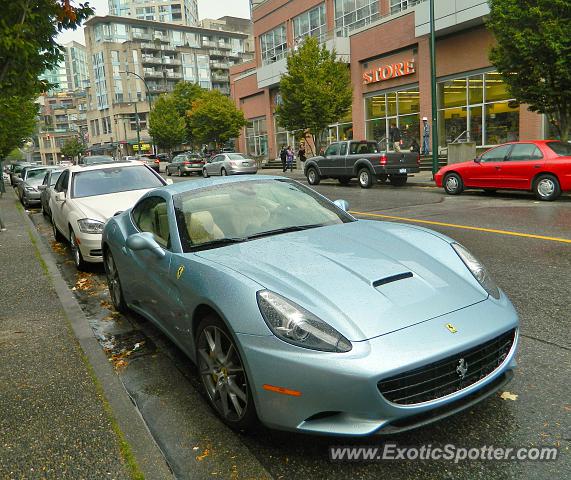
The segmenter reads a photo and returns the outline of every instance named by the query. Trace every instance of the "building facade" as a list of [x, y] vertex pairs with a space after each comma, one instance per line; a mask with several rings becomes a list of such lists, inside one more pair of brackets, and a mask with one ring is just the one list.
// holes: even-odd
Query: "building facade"
[[88, 140], [87, 131], [87, 97], [84, 90], [77, 90], [73, 92], [60, 92], [52, 94], [43, 94], [37, 101], [40, 107], [38, 130], [35, 140], [35, 155], [39, 154], [41, 163], [49, 165], [56, 164], [63, 159], [61, 152], [61, 148], [68, 139], [77, 138], [86, 145]]
[[[330, 126], [327, 140], [353, 139], [387, 140], [389, 127], [395, 123], [401, 130], [406, 148], [413, 139], [421, 143], [422, 117], [432, 118], [429, 24], [429, 2], [425, 0], [292, 0], [286, 4], [278, 0], [263, 0], [252, 4], [256, 58], [249, 63], [231, 69], [231, 89], [234, 100], [250, 122], [240, 137], [239, 148], [253, 156], [276, 158], [280, 144], [295, 144], [295, 139], [277, 125], [274, 111], [280, 100], [279, 81], [287, 69], [286, 58], [308, 35], [314, 36], [329, 49], [335, 49], [338, 57], [350, 69], [353, 92], [352, 108], [347, 117]], [[449, 143], [459, 140], [472, 140], [479, 149], [507, 141], [544, 137], [543, 116], [532, 113], [509, 96], [506, 86], [489, 61], [488, 53], [495, 40], [485, 27], [484, 18], [490, 11], [486, 0], [449, 0], [435, 3], [437, 102], [439, 153], [445, 154]]]
[[245, 41], [245, 48], [247, 52], [254, 52], [253, 25], [251, 19], [247, 19], [230, 16], [225, 16], [217, 19], [204, 19], [200, 21], [200, 26], [207, 29], [214, 30], [222, 30], [247, 34], [248, 36]]
[[74, 41], [62, 45], [64, 49], [64, 59], [53, 69], [45, 72], [39, 78], [47, 81], [54, 86], [48, 93], [53, 94], [61, 92], [70, 92], [85, 88], [89, 80], [87, 64], [87, 55], [85, 46]]
[[199, 25], [197, 0], [109, 0], [109, 14], [115, 16], [120, 16], [140, 20], [146, 20], [184, 25]]
[[142, 144], [141, 151], [149, 153], [153, 147], [147, 128], [147, 119], [154, 96], [172, 91], [177, 82], [184, 80], [195, 83], [206, 89], [217, 89], [226, 94], [230, 93], [229, 68], [233, 65], [253, 58], [246, 50], [247, 34], [111, 16], [90, 18], [85, 24], [85, 35], [89, 57], [90, 85], [88, 89], [88, 121], [90, 140], [94, 152], [106, 151], [121, 155], [131, 154], [138, 149], [137, 126]]

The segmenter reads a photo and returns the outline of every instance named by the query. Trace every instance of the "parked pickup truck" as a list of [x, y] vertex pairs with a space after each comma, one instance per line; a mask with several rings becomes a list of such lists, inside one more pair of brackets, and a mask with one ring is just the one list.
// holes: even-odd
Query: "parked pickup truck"
[[352, 178], [357, 178], [360, 186], [364, 188], [370, 188], [377, 179], [384, 181], [388, 179], [392, 186], [402, 186], [406, 183], [408, 174], [419, 172], [420, 158], [417, 153], [409, 152], [388, 152], [380, 150], [378, 143], [367, 141], [343, 141], [330, 144], [322, 156], [309, 158], [305, 163], [304, 172], [310, 185], [318, 185], [323, 178], [336, 178], [343, 185], [347, 185]]

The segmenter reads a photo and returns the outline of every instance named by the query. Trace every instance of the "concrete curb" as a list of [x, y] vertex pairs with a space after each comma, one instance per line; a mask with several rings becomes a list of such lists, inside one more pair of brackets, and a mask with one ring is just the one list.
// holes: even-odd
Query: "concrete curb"
[[160, 449], [149, 431], [145, 422], [124, 387], [120, 379], [114, 372], [112, 367], [93, 334], [88, 321], [79, 304], [69, 289], [65, 281], [61, 275], [51, 254], [30, 218], [24, 213], [20, 212], [27, 223], [28, 229], [33, 237], [39, 252], [46, 266], [55, 291], [69, 320], [72, 329], [96, 377], [100, 383], [118, 425], [130, 446], [137, 463], [146, 478], [151, 480], [160, 479], [173, 479], [173, 475]]

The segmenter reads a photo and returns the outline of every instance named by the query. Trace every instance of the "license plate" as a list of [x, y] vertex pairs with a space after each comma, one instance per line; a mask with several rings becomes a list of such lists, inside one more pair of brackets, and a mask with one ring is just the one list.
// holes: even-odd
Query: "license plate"
[[248, 162], [242, 162], [242, 166], [250, 166], [250, 163]]
[[405, 168], [400, 168], [399, 171], [399, 173], [407, 173], [407, 169]]
[[198, 168], [202, 166], [201, 164], [192, 164], [193, 169], [194, 168]]

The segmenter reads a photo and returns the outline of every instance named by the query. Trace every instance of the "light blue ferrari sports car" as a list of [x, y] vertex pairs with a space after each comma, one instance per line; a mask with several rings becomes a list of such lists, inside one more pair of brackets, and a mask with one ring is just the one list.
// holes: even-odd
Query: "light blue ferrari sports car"
[[162, 187], [146, 193], [132, 209], [117, 214], [105, 224], [102, 246], [111, 299], [118, 310], [132, 309], [156, 324], [197, 364], [207, 396], [216, 412], [229, 426], [246, 428], [259, 420], [269, 427], [322, 434], [361, 435], [404, 431], [442, 418], [474, 405], [504, 385], [513, 375], [518, 334], [518, 318], [513, 306], [475, 257], [461, 245], [436, 232], [415, 226], [357, 219], [348, 214], [346, 201], [332, 202], [299, 182], [275, 176], [204, 179]]

